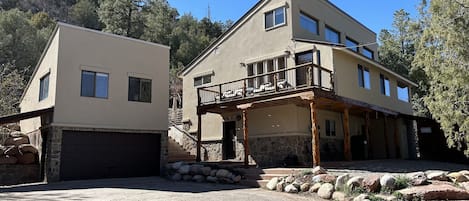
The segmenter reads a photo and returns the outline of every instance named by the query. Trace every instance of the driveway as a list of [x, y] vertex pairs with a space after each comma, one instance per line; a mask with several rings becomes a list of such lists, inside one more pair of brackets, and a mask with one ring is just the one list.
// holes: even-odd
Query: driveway
[[76, 181], [64, 182], [49, 184], [32, 184], [23, 186], [5, 187], [0, 187], [0, 200], [4, 201], [15, 200], [91, 200], [146, 200], [167, 201], [171, 200], [180, 201], [208, 201], [212, 200], [217, 201], [223, 200], [244, 201], [250, 200], [255, 201], [268, 201], [277, 200], [292, 201], [315, 200], [323, 200], [313, 195], [309, 194], [299, 195], [275, 192], [254, 188], [250, 188], [234, 185], [211, 184], [186, 182], [174, 182], [158, 177], [147, 177], [143, 178], [136, 178], [116, 179], [96, 180]]

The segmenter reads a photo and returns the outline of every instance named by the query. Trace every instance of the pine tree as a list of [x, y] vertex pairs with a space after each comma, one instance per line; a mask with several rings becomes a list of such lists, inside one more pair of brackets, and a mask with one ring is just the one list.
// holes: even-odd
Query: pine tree
[[100, 7], [98, 10], [98, 15], [100, 20], [105, 26], [103, 30], [111, 33], [125, 36], [129, 37], [138, 38], [143, 34], [144, 28], [144, 20], [141, 11], [142, 7], [144, 4], [144, 0], [102, 0], [100, 3]]

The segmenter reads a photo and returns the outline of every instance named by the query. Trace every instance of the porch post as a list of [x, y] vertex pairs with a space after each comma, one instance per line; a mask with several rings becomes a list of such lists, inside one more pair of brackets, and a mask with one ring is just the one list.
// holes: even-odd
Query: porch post
[[343, 120], [344, 134], [344, 156], [345, 160], [350, 161], [352, 160], [351, 151], [351, 142], [350, 138], [349, 119], [349, 110], [350, 109], [346, 108], [344, 110]]
[[244, 165], [247, 166], [249, 165], [249, 154], [250, 156], [249, 149], [249, 143], [248, 124], [247, 109], [243, 109], [242, 111], [243, 115], [243, 127], [244, 145]]
[[398, 118], [396, 118], [398, 117], [394, 118], [394, 138], [395, 148], [396, 158], [401, 158], [400, 147], [400, 143], [398, 127]]
[[198, 122], [197, 139], [197, 149], [196, 158], [196, 162], [200, 162], [201, 160], [201, 132], [202, 120], [201, 116], [202, 114], [198, 112]]
[[384, 114], [384, 134], [385, 146], [386, 158], [390, 158], [389, 148], [388, 141], [388, 129], [387, 116], [388, 115]]
[[365, 134], [367, 143], [366, 146], [366, 155], [367, 155], [366, 159], [369, 159], [372, 154], [372, 148], [370, 134], [370, 114], [371, 113], [367, 112], [365, 114]]
[[318, 122], [317, 116], [316, 105], [315, 101], [314, 100], [310, 102], [311, 125], [312, 137], [312, 165], [313, 167], [321, 165], [320, 164], [320, 156], [319, 139]]

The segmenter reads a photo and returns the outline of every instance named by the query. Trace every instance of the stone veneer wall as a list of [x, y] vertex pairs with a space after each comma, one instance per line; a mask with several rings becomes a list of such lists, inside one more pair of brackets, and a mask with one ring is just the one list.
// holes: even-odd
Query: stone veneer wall
[[26, 183], [39, 182], [40, 180], [40, 171], [39, 164], [25, 165], [14, 164], [8, 165], [0, 165], [0, 185], [13, 185]]
[[249, 140], [251, 157], [259, 166], [263, 167], [267, 167], [272, 166], [279, 167], [284, 166], [285, 158], [289, 155], [296, 155], [298, 158], [299, 165], [306, 165], [311, 164], [311, 136], [304, 135], [299, 135], [297, 136], [286, 136], [264, 137], [250, 138]]
[[167, 143], [168, 138], [167, 135], [167, 131], [149, 131], [133, 130], [111, 129], [84, 128], [72, 127], [64, 127], [52, 126], [46, 129], [50, 131], [46, 134], [46, 144], [45, 167], [45, 178], [46, 182], [55, 182], [60, 180], [60, 160], [61, 156], [62, 134], [64, 130], [69, 131], [87, 131], [106, 132], [129, 133], [150, 133], [161, 134], [160, 157], [160, 175], [164, 175], [164, 170], [167, 159], [168, 154]]

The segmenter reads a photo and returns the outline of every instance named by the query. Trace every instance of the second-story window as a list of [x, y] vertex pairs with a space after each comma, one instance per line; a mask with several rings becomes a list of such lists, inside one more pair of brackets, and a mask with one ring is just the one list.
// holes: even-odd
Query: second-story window
[[104, 98], [108, 98], [108, 85], [109, 75], [106, 73], [101, 73], [89, 71], [82, 71], [81, 84], [81, 96], [86, 97]]
[[370, 59], [374, 59], [374, 55], [373, 51], [372, 51], [369, 49], [365, 47], [362, 49], [362, 54], [366, 57]]
[[357, 42], [354, 40], [348, 37], [346, 37], [346, 47], [351, 50], [357, 52], [358, 52], [358, 44], [359, 46], [358, 42]]
[[300, 25], [303, 29], [307, 30], [311, 33], [318, 35], [319, 34], [318, 29], [318, 21], [307, 15], [303, 13], [300, 13]]
[[49, 93], [49, 77], [50, 73], [48, 73], [40, 79], [39, 97], [39, 101], [41, 101], [47, 98]]
[[400, 100], [405, 102], [409, 102], [409, 87], [406, 85], [402, 83], [398, 82], [397, 88], [398, 98]]
[[389, 78], [385, 77], [384, 75], [380, 74], [380, 90], [381, 94], [388, 96], [390, 96], [390, 83]]
[[128, 99], [128, 101], [132, 101], [141, 102], [151, 103], [152, 91], [152, 82], [150, 79], [146, 79], [133, 77], [129, 77]]
[[330, 41], [328, 42], [339, 44], [340, 42], [340, 33], [334, 29], [328, 26], [326, 26], [325, 35], [325, 37], [326, 41]]
[[269, 29], [285, 24], [285, 7], [281, 7], [274, 10], [266, 12], [264, 15], [265, 15], [265, 29]]
[[358, 77], [359, 87], [365, 88], [366, 89], [370, 89], [370, 76], [369, 69], [360, 65], [358, 65]]
[[[272, 72], [283, 70], [286, 68], [286, 61], [285, 57], [277, 57], [279, 58], [270, 59], [253, 63], [247, 65], [247, 76], [252, 78], [247, 79], [247, 87], [258, 87], [263, 84], [268, 83], [274, 84], [275, 75], [278, 82], [286, 79], [286, 71], [275, 73]], [[266, 74], [264, 77], [260, 75]], [[252, 77], [256, 75], [258, 77]]]
[[207, 75], [196, 77], [194, 79], [194, 86], [198, 86], [206, 84], [211, 83], [211, 79], [212, 75], [210, 74], [211, 75]]

